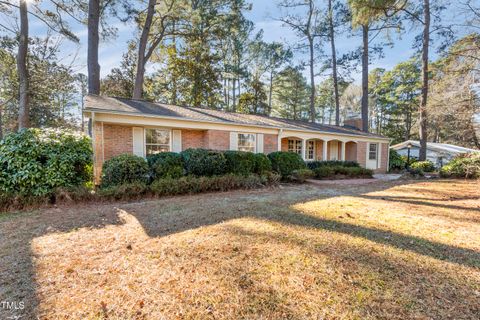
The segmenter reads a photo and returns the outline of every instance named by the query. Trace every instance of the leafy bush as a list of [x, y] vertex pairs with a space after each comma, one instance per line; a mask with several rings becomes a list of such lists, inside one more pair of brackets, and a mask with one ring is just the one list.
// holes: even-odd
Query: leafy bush
[[331, 167], [325, 166], [321, 166], [313, 170], [316, 178], [321, 179], [322, 179], [334, 176], [335, 174], [335, 172], [333, 168]]
[[480, 178], [480, 153], [469, 154], [461, 155], [453, 159], [446, 165], [441, 168], [440, 173], [441, 177], [466, 178], [474, 179], [476, 178]]
[[147, 157], [147, 160], [151, 173], [153, 179], [166, 178], [178, 178], [184, 175], [184, 165], [182, 156], [180, 154], [172, 152], [162, 152], [157, 154], [151, 155]]
[[402, 170], [405, 168], [406, 162], [402, 156], [395, 150], [391, 149], [389, 155], [389, 170]]
[[158, 196], [201, 193], [201, 192], [224, 191], [239, 189], [250, 189], [272, 184], [273, 181], [264, 176], [251, 175], [247, 176], [242, 176], [231, 174], [227, 174], [222, 176], [201, 176], [203, 177], [189, 176], [183, 177], [179, 179], [172, 179], [170, 178], [155, 180], [150, 187], [152, 193]]
[[301, 157], [297, 153], [287, 152], [283, 152], [279, 151], [275, 152], [269, 154], [268, 157], [271, 162], [272, 168], [275, 172], [280, 173], [283, 179], [287, 179], [291, 175], [294, 170], [305, 169], [306, 167], [305, 163]]
[[314, 170], [315, 178], [321, 179], [325, 179], [327, 178], [331, 179], [352, 178], [371, 178], [373, 174], [372, 170], [360, 167], [354, 167], [332, 166], [320, 166]]
[[334, 160], [331, 160], [327, 161], [311, 161], [307, 162], [307, 165], [309, 169], [314, 170], [319, 167], [323, 167], [326, 166], [331, 167], [335, 166], [348, 167], [360, 167], [359, 163], [358, 163], [354, 161], [344, 161]]
[[143, 182], [136, 181], [136, 182], [127, 183], [118, 185], [114, 185], [101, 189], [97, 191], [97, 195], [101, 198], [109, 200], [127, 200], [138, 199], [144, 196], [149, 192], [149, 188], [147, 184]]
[[255, 154], [251, 152], [237, 151], [225, 151], [224, 155], [226, 159], [226, 172], [239, 175], [244, 175], [244, 176], [252, 174], [255, 170]]
[[259, 174], [264, 174], [272, 171], [272, 167], [271, 163], [269, 159], [266, 155], [262, 153], [254, 154], [255, 165], [254, 172], [254, 173]]
[[306, 180], [311, 178], [315, 175], [313, 171], [309, 169], [299, 169], [293, 171], [290, 177], [290, 180], [300, 183], [304, 183]]
[[84, 184], [92, 179], [92, 153], [91, 142], [88, 137], [68, 130], [52, 129], [32, 129], [21, 130], [20, 132], [7, 135], [0, 143], [0, 192], [7, 195], [30, 196], [41, 196], [52, 194], [56, 188], [61, 187], [74, 186]]
[[101, 184], [102, 188], [106, 188], [116, 186], [133, 183], [146, 183], [148, 180], [148, 165], [144, 158], [129, 154], [123, 154], [112, 158], [104, 162], [102, 170], [102, 177]]
[[187, 175], [204, 176], [223, 175], [226, 171], [226, 160], [225, 156], [222, 152], [218, 151], [209, 150], [203, 149], [191, 149], [193, 148], [180, 152], [184, 162], [184, 166]]
[[425, 161], [417, 161], [411, 164], [411, 168], [414, 169], [419, 169], [423, 171], [424, 172], [432, 172], [436, 169], [432, 161], [427, 160]]

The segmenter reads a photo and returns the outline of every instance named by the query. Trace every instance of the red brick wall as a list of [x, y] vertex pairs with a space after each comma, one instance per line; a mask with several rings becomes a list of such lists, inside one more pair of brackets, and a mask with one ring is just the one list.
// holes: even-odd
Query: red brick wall
[[367, 142], [361, 142], [361, 141], [357, 143], [357, 155], [356, 160], [362, 167], [366, 167], [366, 154]]
[[288, 138], [282, 138], [281, 141], [281, 151], [286, 152], [288, 151]]
[[323, 140], [316, 140], [316, 160], [322, 160], [323, 156]]
[[103, 162], [103, 137], [102, 122], [94, 122], [92, 130], [93, 134], [93, 140], [92, 142], [94, 154], [94, 168], [95, 184], [100, 184], [100, 179]]
[[347, 142], [345, 146], [345, 160], [350, 161], [357, 161], [357, 144], [354, 142]]
[[217, 150], [229, 150], [230, 148], [230, 132], [228, 131], [212, 130], [207, 130], [206, 132], [205, 141], [205, 145], [208, 149]]
[[278, 151], [278, 135], [268, 134], [264, 134], [264, 154], [267, 154]]
[[381, 159], [380, 168], [376, 170], [376, 172], [381, 173], [385, 173], [388, 171], [388, 167], [389, 149], [389, 144], [387, 143], [382, 143], [381, 146]]
[[105, 161], [115, 156], [126, 153], [133, 154], [133, 126], [124, 126], [108, 124], [103, 124], [104, 144], [104, 153]]
[[191, 148], [205, 148], [207, 147], [206, 142], [206, 131], [204, 130], [182, 130], [182, 150], [185, 150]]

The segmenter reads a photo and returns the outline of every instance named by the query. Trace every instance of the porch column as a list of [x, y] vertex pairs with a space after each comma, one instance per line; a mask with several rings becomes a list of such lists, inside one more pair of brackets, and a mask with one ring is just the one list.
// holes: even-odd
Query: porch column
[[344, 141], [343, 141], [338, 142], [341, 144], [341, 161], [345, 161], [346, 144]]
[[281, 144], [283, 129], [279, 129], [277, 142], [277, 151], [281, 151]]
[[306, 160], [307, 158], [307, 154], [305, 153], [307, 152], [306, 148], [307, 150], [306, 145], [306, 139], [302, 139], [302, 156], [303, 160]]
[[322, 146], [323, 144], [322, 157], [322, 161], [327, 161], [328, 151], [327, 152], [328, 148], [328, 141], [324, 140]]

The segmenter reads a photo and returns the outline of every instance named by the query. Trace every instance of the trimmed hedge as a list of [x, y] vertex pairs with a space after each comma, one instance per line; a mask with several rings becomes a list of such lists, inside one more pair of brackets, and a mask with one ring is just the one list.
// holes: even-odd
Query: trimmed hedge
[[43, 196], [51, 194], [59, 187], [65, 187], [81, 185], [91, 183], [93, 170], [91, 141], [89, 137], [69, 130], [59, 129], [43, 129], [32, 128], [20, 130], [20, 132], [8, 134], [0, 143], [0, 192], [7, 196]]
[[224, 154], [226, 161], [226, 170], [225, 168], [226, 173], [231, 173], [233, 174], [246, 176], [255, 172], [256, 163], [255, 154], [250, 152], [236, 151], [225, 151]]
[[147, 162], [149, 166], [151, 174], [151, 179], [168, 178], [179, 178], [184, 175], [184, 164], [182, 156], [180, 154], [172, 152], [162, 152], [157, 154], [151, 155], [147, 157]]
[[391, 149], [389, 153], [389, 170], [402, 170], [404, 169], [406, 165], [406, 161], [404, 161], [403, 157], [395, 150]]
[[355, 167], [333, 166], [321, 166], [313, 170], [317, 179], [333, 179], [356, 178], [372, 178], [373, 172], [372, 170], [360, 167]]
[[425, 172], [431, 172], [435, 171], [435, 167], [432, 161], [427, 160], [425, 161], [419, 161], [412, 163], [410, 167], [413, 169], [417, 169], [422, 171]]
[[360, 167], [359, 163], [358, 163], [354, 161], [344, 161], [334, 160], [331, 160], [327, 161], [311, 161], [307, 162], [307, 167], [312, 170], [315, 170], [316, 168], [328, 166], [327, 167], [339, 166], [346, 167]]
[[289, 179], [295, 182], [302, 183], [303, 183], [308, 179], [312, 178], [315, 175], [313, 171], [309, 169], [299, 169], [293, 171]]
[[148, 176], [149, 168], [147, 162], [144, 158], [129, 154], [123, 154], [112, 158], [104, 162], [102, 170], [101, 188], [107, 188], [113, 186], [135, 183], [148, 183]]
[[279, 173], [282, 177], [282, 179], [286, 179], [296, 170], [302, 169], [306, 169], [306, 165], [302, 158], [297, 153], [287, 152], [278, 151], [278, 152], [269, 153], [268, 158], [270, 159], [273, 171]]
[[439, 174], [443, 177], [476, 179], [480, 178], [480, 153], [473, 153], [459, 156], [453, 159], [446, 165], [442, 167]]
[[254, 154], [255, 165], [254, 172], [254, 173], [259, 174], [264, 174], [272, 171], [272, 166], [271, 162], [268, 157], [268, 156], [262, 153]]
[[187, 175], [204, 176], [222, 175], [226, 172], [227, 162], [226, 158], [223, 152], [203, 149], [196, 149], [190, 148], [180, 153], [183, 159], [184, 163], [184, 167]]

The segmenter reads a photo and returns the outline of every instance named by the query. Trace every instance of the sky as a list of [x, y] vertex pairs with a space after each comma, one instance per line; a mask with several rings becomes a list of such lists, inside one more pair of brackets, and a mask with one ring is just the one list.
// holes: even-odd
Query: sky
[[[264, 33], [264, 40], [268, 42], [275, 41], [281, 41], [292, 45], [298, 42], [298, 38], [292, 30], [285, 26], [278, 20], [282, 12], [277, 6], [278, 1], [266, 0], [251, 0], [252, 10], [246, 13], [247, 18], [254, 22], [256, 29], [254, 33], [262, 29]], [[101, 73], [102, 77], [107, 75], [111, 69], [119, 66], [122, 58], [122, 54], [126, 52], [128, 41], [135, 38], [135, 27], [131, 24], [126, 24], [116, 19], [111, 19], [107, 22], [118, 30], [116, 38], [101, 42], [99, 52], [99, 62], [101, 66]], [[412, 47], [415, 36], [422, 31], [418, 28], [404, 33], [401, 38], [394, 37], [394, 48], [384, 47], [384, 57], [371, 59], [370, 69], [377, 68], [391, 69], [398, 63], [408, 59], [416, 52]], [[62, 43], [60, 56], [64, 62], [73, 61], [75, 71], [86, 73], [87, 51], [87, 26], [72, 24], [72, 29], [81, 41], [78, 45], [66, 40]], [[337, 41], [337, 50], [339, 56], [359, 47], [361, 43], [361, 37], [357, 34], [344, 34]], [[32, 17], [30, 24], [31, 35], [45, 35], [46, 31], [45, 25]], [[359, 69], [352, 76], [355, 82], [359, 82], [361, 74]], [[300, 54], [295, 54], [296, 63], [301, 62], [304, 57]], [[325, 43], [325, 52], [329, 53], [329, 44]], [[431, 59], [435, 58], [436, 53], [432, 50]], [[453, 17], [448, 17], [453, 20], [461, 18]], [[318, 78], [322, 78], [321, 74]]]

